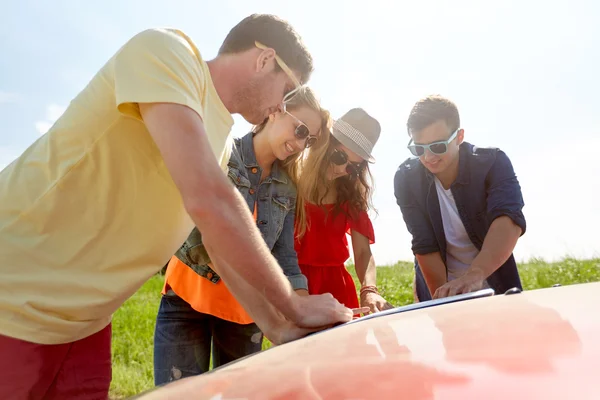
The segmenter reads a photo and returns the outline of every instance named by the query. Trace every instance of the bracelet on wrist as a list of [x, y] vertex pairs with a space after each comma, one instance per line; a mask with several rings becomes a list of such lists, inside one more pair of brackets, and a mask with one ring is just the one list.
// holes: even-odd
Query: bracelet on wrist
[[361, 296], [364, 293], [372, 293], [379, 294], [379, 292], [376, 286], [368, 285], [364, 285], [366, 286], [361, 287], [360, 292]]

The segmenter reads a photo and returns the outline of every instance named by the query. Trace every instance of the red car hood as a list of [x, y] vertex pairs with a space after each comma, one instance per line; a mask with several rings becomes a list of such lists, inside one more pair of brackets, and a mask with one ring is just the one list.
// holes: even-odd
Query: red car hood
[[599, 399], [600, 384], [600, 283], [591, 283], [475, 299], [396, 314], [387, 315], [347, 325], [268, 350], [202, 376], [185, 379], [149, 393], [141, 398], [182, 399], [421, 399], [548, 399], [552, 398]]

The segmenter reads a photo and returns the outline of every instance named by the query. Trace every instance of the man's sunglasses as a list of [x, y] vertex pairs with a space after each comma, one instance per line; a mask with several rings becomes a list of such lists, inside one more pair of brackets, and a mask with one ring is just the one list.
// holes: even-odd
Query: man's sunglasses
[[309, 129], [306, 124], [290, 113], [286, 110], [283, 111], [290, 116], [296, 121], [297, 125], [294, 132], [295, 137], [300, 140], [305, 140], [305, 148], [308, 148], [314, 145], [318, 139], [317, 136], [311, 135]]
[[411, 152], [415, 156], [419, 157], [424, 155], [426, 150], [429, 150], [432, 154], [437, 155], [441, 155], [445, 154], [448, 150], [448, 144], [454, 140], [457, 136], [460, 127], [450, 136], [450, 138], [444, 141], [439, 141], [428, 144], [411, 144], [413, 141], [412, 137], [407, 147]]
[[339, 166], [346, 165], [346, 172], [352, 177], [357, 177], [364, 168], [366, 164], [366, 161], [356, 162], [350, 162], [347, 154], [343, 150], [335, 148], [332, 153], [330, 157], [330, 161], [334, 164]]

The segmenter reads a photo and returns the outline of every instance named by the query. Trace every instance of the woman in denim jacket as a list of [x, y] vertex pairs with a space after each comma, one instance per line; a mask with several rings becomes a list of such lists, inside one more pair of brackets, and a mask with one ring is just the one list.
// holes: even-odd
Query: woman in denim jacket
[[[176, 379], [202, 374], [209, 369], [212, 342], [212, 364], [215, 368], [244, 356], [260, 351], [263, 337], [261, 331], [229, 291], [214, 269], [202, 241], [201, 233], [195, 228], [168, 264], [156, 323], [154, 345], [154, 366], [155, 384], [160, 385]], [[306, 277], [301, 273], [294, 248], [294, 228], [296, 216], [296, 190], [303, 150], [314, 145], [317, 149], [328, 135], [329, 113], [321, 108], [313, 92], [308, 88], [302, 88], [286, 105], [285, 110], [271, 115], [251, 132], [235, 141], [228, 167], [228, 176], [246, 201], [266, 242], [295, 290], [308, 295]], [[304, 212], [299, 212], [297, 218], [304, 219]]]

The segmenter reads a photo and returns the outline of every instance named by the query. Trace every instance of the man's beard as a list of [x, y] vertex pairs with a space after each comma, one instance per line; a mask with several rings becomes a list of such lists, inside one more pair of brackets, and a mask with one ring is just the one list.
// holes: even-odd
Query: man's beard
[[261, 108], [264, 103], [262, 96], [261, 86], [264, 87], [261, 79], [251, 79], [246, 86], [236, 93], [236, 103], [239, 104], [240, 113], [246, 121], [252, 124], [257, 125], [264, 121], [266, 111]]

